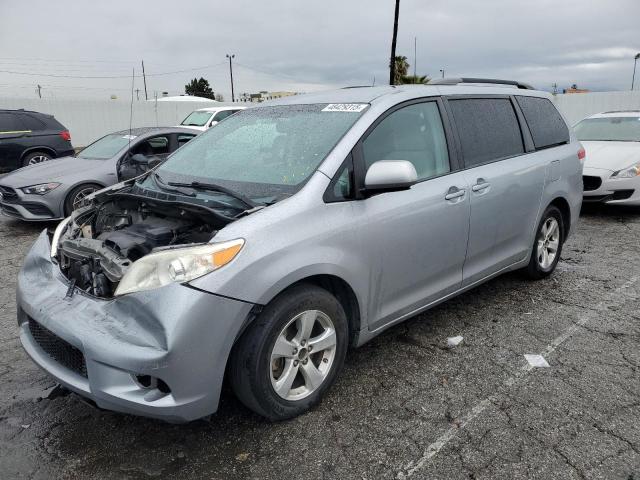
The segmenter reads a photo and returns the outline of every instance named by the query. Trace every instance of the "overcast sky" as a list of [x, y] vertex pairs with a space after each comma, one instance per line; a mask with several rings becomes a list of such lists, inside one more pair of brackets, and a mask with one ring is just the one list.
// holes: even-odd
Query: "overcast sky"
[[[67, 76], [130, 76], [133, 67], [139, 76], [141, 58], [145, 61], [148, 91], [181, 93], [190, 78], [204, 76], [216, 91], [230, 99], [229, 73], [225, 53], [234, 53], [235, 93], [265, 90], [309, 91], [340, 86], [387, 83], [394, 0], [251, 1], [247, 0], [136, 1], [0, 0], [0, 70], [6, 71]], [[417, 73], [437, 78], [444, 67], [447, 76], [478, 76], [517, 79], [549, 91], [556, 82], [561, 89], [575, 82], [580, 87], [596, 90], [630, 89], [634, 55], [640, 51], [640, 0], [401, 0], [397, 53], [408, 57], [413, 73], [415, 36], [417, 40]], [[0, 72], [0, 96], [35, 96], [35, 84], [41, 84], [43, 96], [67, 97], [71, 95], [128, 98], [132, 79], [81, 79]], [[210, 67], [182, 73], [155, 75], [209, 65]], [[135, 85], [143, 96], [142, 78], [136, 78]]]

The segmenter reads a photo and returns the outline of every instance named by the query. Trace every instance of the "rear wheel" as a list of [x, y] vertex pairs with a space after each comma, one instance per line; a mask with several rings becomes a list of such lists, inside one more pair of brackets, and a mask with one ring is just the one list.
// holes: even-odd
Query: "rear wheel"
[[563, 244], [564, 232], [564, 227], [562, 215], [559, 209], [554, 206], [549, 206], [545, 211], [538, 227], [531, 255], [529, 264], [525, 269], [525, 274], [530, 278], [536, 280], [544, 278], [550, 275], [555, 269], [560, 258]]
[[334, 382], [343, 365], [348, 343], [348, 327], [345, 312], [337, 299], [326, 290], [310, 284], [302, 284], [285, 292], [269, 303], [235, 346], [230, 361], [230, 381], [236, 396], [248, 407], [257, 413], [271, 420], [282, 420], [299, 415], [320, 401], [322, 396]]
[[27, 166], [32, 165], [46, 161], [50, 160], [54, 157], [49, 153], [38, 151], [34, 152], [31, 152], [24, 157], [23, 162], [23, 166]]
[[65, 200], [65, 213], [67, 216], [71, 214], [71, 212], [77, 208], [81, 205], [83, 199], [88, 195], [94, 192], [103, 188], [102, 186], [95, 184], [83, 184], [76, 187], [70, 191]]

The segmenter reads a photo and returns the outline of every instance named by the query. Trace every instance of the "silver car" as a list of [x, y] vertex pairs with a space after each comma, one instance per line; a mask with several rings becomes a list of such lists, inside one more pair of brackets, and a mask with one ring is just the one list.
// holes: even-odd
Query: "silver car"
[[349, 347], [362, 345], [387, 328], [507, 271], [520, 270], [534, 280], [551, 275], [560, 257], [563, 243], [577, 223], [582, 197], [582, 149], [547, 95], [517, 83], [502, 85], [457, 79], [429, 86], [354, 88], [287, 98], [236, 114], [188, 143], [152, 172], [93, 194], [49, 236], [44, 231], [32, 247], [19, 274], [17, 296], [20, 339], [33, 360], [66, 387], [107, 409], [176, 421], [192, 420], [215, 413], [225, 376], [244, 405], [273, 421], [294, 417], [319, 402], [338, 376]]
[[116, 132], [102, 137], [84, 149], [74, 157], [63, 157], [21, 168], [0, 178], [0, 210], [4, 215], [29, 221], [45, 221], [62, 219], [67, 216], [82, 202], [83, 198], [95, 191], [141, 174], [149, 168], [166, 159], [168, 155], [201, 132], [189, 128], [169, 127], [148, 127]]

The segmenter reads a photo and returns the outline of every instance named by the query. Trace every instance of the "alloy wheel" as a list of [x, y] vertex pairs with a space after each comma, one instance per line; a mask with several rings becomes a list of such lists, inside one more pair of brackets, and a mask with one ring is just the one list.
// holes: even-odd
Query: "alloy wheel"
[[318, 310], [308, 310], [297, 315], [288, 322], [277, 337], [271, 352], [270, 371], [271, 383], [276, 393], [285, 400], [294, 401], [302, 399], [310, 395], [322, 385], [331, 370], [336, 352], [337, 340], [335, 327], [328, 315]]
[[544, 270], [549, 269], [553, 264], [557, 255], [560, 242], [560, 228], [558, 222], [555, 217], [549, 217], [543, 224], [538, 237], [537, 242], [536, 258], [540, 267]]
[[33, 165], [47, 161], [51, 158], [45, 155], [37, 155], [32, 157], [28, 160], [27, 165]]
[[84, 198], [86, 197], [97, 190], [95, 187], [87, 187], [82, 189], [77, 192], [73, 199], [73, 210], [74, 210], [80, 207]]

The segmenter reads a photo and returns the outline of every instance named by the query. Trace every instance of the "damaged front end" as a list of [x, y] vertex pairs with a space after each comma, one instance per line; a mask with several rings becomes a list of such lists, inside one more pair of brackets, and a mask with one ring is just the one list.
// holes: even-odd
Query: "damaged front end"
[[243, 245], [243, 240], [221, 244], [208, 243], [224, 225], [235, 220], [236, 208], [210, 208], [194, 201], [178, 200], [176, 196], [154, 192], [153, 197], [147, 196], [149, 192], [133, 184], [115, 191], [111, 190], [104, 191], [93, 197], [89, 205], [75, 211], [73, 215], [60, 224], [53, 237], [51, 252], [61, 271], [74, 287], [96, 297], [109, 298], [119, 294], [155, 288], [174, 282], [185, 282], [214, 270], [234, 257]]

